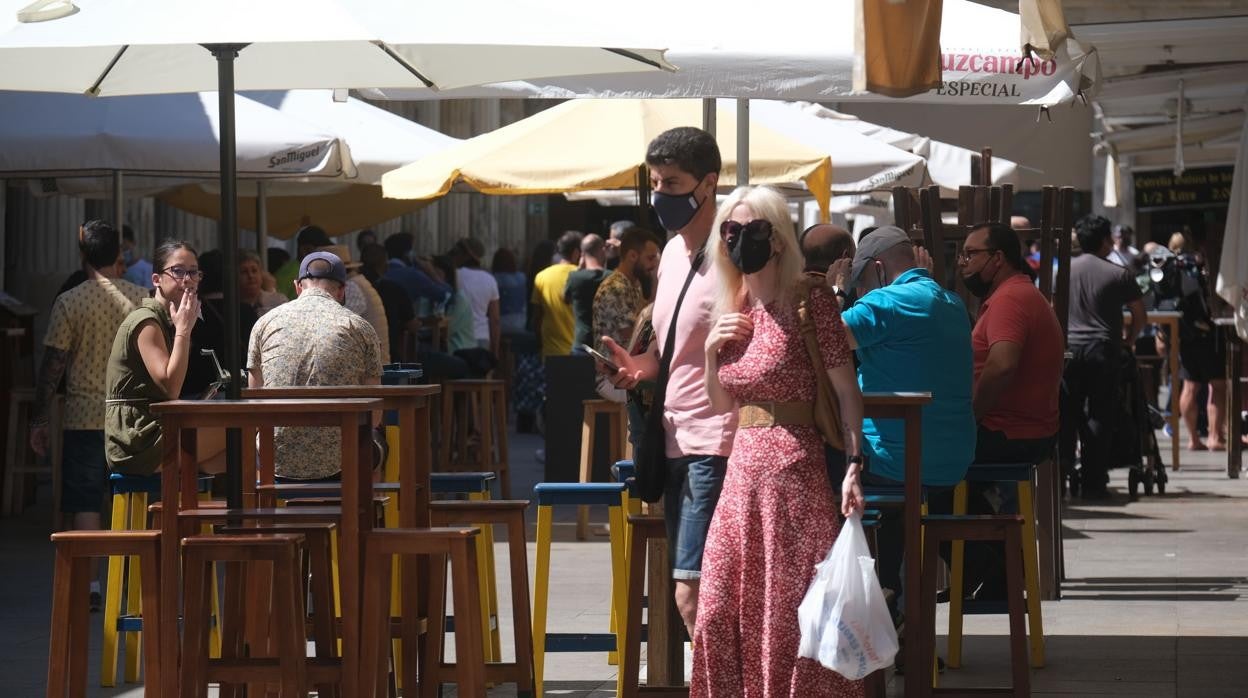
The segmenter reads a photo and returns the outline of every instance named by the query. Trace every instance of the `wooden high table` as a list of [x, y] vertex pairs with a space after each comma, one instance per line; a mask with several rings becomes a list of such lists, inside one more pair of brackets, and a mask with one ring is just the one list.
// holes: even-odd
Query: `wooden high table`
[[1227, 398], [1226, 413], [1228, 421], [1227, 428], [1227, 477], [1234, 479], [1239, 479], [1243, 462], [1242, 456], [1244, 450], [1240, 418], [1243, 402], [1243, 343], [1238, 336], [1233, 318], [1217, 318], [1214, 323], [1222, 328], [1226, 338], [1226, 360]]
[[[342, 468], [342, 505], [339, 573], [343, 622], [342, 637], [342, 694], [348, 696], [359, 694], [360, 672], [359, 662], [363, 541], [372, 528], [374, 514], [371, 469], [360, 465], [358, 458], [360, 430], [371, 424], [371, 412], [385, 408], [382, 399], [356, 399], [308, 400], [248, 400], [170, 401], [151, 405], [152, 412], [162, 420], [164, 451], [162, 477], [160, 607], [160, 626], [157, 638], [161, 645], [162, 683], [160, 695], [171, 697], [182, 695], [179, 686], [180, 539], [191, 534], [196, 522], [181, 520], [180, 510], [197, 508], [197, 469], [183, 466], [182, 439], [185, 431], [203, 428], [242, 428], [245, 440], [257, 430], [281, 426], [296, 426], [338, 428], [341, 434]], [[244, 464], [244, 473], [255, 471]]]
[[[933, 400], [930, 393], [863, 393], [864, 417], [879, 420], [902, 420], [904, 424], [905, 473], [904, 484], [904, 587], [906, 628], [918, 630], [921, 599], [919, 592], [922, 569], [921, 522], [922, 492], [922, 408]], [[904, 662], [907, 667], [922, 667], [921, 644], [912, 637], [904, 645]], [[911, 672], [906, 675], [904, 694], [907, 698], [914, 698], [921, 695], [922, 681], [930, 681], [931, 677], [917, 676], [918, 672]], [[927, 574], [935, 574], [934, 570], [927, 570]]]
[[[399, 527], [404, 528], [426, 528], [430, 526], [431, 418], [431, 398], [442, 392], [440, 385], [372, 385], [368, 386], [310, 386], [246, 389], [242, 391], [243, 398], [338, 400], [352, 398], [380, 399], [386, 411], [397, 411], [399, 438], [398, 450], [399, 466]], [[422, 557], [402, 556], [401, 594], [404, 677], [416, 677], [419, 646], [418, 638], [421, 619], [427, 617], [426, 600], [421, 593], [421, 585], [428, 575], [428, 566]]]

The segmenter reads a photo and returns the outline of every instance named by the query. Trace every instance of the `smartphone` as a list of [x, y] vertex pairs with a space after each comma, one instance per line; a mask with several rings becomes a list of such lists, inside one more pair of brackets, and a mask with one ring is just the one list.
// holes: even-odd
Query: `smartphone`
[[621, 368], [609, 358], [603, 354], [587, 344], [580, 344], [581, 348], [587, 353], [613, 372], [617, 372]]

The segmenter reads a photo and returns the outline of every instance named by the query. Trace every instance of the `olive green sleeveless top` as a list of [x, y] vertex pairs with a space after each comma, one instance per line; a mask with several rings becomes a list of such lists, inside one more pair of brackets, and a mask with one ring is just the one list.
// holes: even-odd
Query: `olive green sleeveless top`
[[113, 471], [133, 475], [151, 475], [160, 468], [163, 452], [161, 422], [150, 412], [150, 404], [170, 399], [150, 375], [139, 352], [137, 344], [140, 326], [147, 321], [155, 321], [163, 333], [168, 347], [172, 348], [174, 329], [167, 309], [159, 300], [148, 298], [124, 320], [115, 337], [106, 371], [105, 453], [108, 464]]

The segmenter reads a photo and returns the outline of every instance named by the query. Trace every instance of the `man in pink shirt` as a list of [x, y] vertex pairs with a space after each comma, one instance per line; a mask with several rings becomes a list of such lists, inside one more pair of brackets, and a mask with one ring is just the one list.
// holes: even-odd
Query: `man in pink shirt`
[[705, 342], [710, 329], [718, 281], [714, 266], [703, 261], [701, 252], [709, 236], [716, 211], [715, 194], [722, 162], [718, 147], [712, 135], [698, 128], [682, 127], [663, 132], [649, 144], [646, 155], [655, 211], [665, 229], [675, 234], [662, 251], [653, 316], [654, 339], [645, 353], [633, 357], [606, 337], [604, 341], [621, 369], [615, 378], [617, 387], [632, 388], [641, 380], [653, 380], [658, 372], [659, 354], [668, 335], [676, 303], [695, 261], [700, 263], [679, 310], [664, 409], [668, 479], [663, 501], [675, 587], [675, 601], [691, 637], [694, 631], [703, 548], [722, 485], [736, 425], [736, 413], [717, 411], [712, 407], [705, 386]]

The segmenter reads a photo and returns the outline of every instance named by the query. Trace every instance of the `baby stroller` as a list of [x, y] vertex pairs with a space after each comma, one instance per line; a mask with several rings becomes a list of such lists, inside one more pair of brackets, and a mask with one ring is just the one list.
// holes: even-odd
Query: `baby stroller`
[[1116, 467], [1127, 467], [1130, 498], [1137, 499], [1142, 484], [1145, 495], [1164, 494], [1168, 478], [1161, 457], [1154, 430], [1164, 425], [1163, 415], [1147, 401], [1135, 355], [1124, 347], [1121, 352], [1122, 370], [1122, 389], [1120, 394], [1122, 410], [1113, 432], [1113, 453]]

